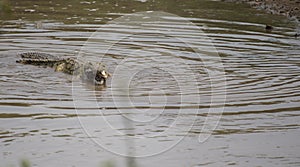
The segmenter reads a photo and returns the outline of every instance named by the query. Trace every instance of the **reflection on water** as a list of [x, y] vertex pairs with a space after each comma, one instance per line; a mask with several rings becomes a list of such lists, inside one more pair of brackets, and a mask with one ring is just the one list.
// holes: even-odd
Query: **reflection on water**
[[[4, 166], [16, 165], [20, 159], [28, 158], [34, 166], [97, 166], [101, 165], [130, 166], [218, 166], [230, 165], [239, 166], [299, 166], [299, 132], [300, 100], [299, 55], [300, 47], [299, 39], [293, 37], [298, 25], [280, 16], [272, 16], [248, 8], [244, 5], [212, 1], [189, 1], [185, 2], [169, 1], [79, 1], [65, 2], [56, 0], [48, 1], [1, 1], [0, 58], [0, 78], [1, 92], [0, 96], [1, 122], [0, 133], [1, 161]], [[76, 80], [62, 73], [53, 72], [53, 69], [22, 65], [15, 63], [17, 53], [32, 50], [63, 56], [77, 56], [94, 61], [102, 60], [114, 76], [108, 80], [107, 87], [99, 89]], [[222, 61], [226, 78], [226, 99], [225, 108], [218, 126], [209, 139], [203, 143], [198, 143], [198, 136], [202, 133], [209, 110], [221, 108], [219, 103], [210, 104], [223, 99], [212, 99], [212, 92], [219, 96], [223, 86], [219, 75], [213, 78], [209, 75], [211, 71], [219, 71], [213, 56], [209, 54], [212, 50], [205, 50], [199, 57], [193, 47], [208, 48], [207, 38], [198, 35], [200, 28], [211, 39]], [[182, 17], [170, 16], [158, 16], [160, 22], [146, 22], [149, 24], [136, 24], [133, 17], [123, 24], [110, 21], [118, 17], [141, 11], [159, 11], [175, 14]], [[131, 155], [166, 149], [176, 141], [186, 136], [168, 151], [146, 158], [127, 159], [117, 155], [115, 150]], [[265, 24], [270, 24], [275, 27], [272, 32], [265, 32]], [[190, 21], [194, 24], [182, 24]], [[212, 86], [212, 80], [217, 82]]]

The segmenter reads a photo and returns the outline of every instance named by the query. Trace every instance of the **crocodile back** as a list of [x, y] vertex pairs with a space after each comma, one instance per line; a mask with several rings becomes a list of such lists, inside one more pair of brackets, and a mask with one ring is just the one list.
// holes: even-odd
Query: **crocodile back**
[[45, 66], [52, 67], [57, 63], [58, 63], [63, 60], [58, 57], [50, 54], [37, 52], [27, 52], [18, 54], [21, 58], [21, 59], [16, 61], [17, 63], [28, 64], [40, 66]]
[[35, 52], [23, 52], [25, 53], [20, 53], [19, 56], [23, 59], [28, 59], [43, 60], [60, 60], [59, 57], [49, 54], [45, 53]]
[[81, 71], [80, 71], [82, 64], [81, 64], [75, 59], [71, 58], [67, 58], [65, 59], [64, 59], [55, 64], [55, 71], [61, 71], [68, 74], [72, 74], [76, 75], [80, 74]]

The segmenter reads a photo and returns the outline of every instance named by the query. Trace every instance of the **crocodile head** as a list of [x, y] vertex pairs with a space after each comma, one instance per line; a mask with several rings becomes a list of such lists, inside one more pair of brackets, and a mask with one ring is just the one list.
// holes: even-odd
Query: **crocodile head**
[[106, 79], [111, 75], [107, 72], [105, 71], [107, 70], [102, 69], [101, 70], [97, 70], [95, 78], [95, 84], [98, 85], [102, 85], [106, 83]]
[[84, 69], [85, 77], [88, 81], [94, 82], [93, 83], [96, 85], [105, 85], [106, 81], [106, 79], [110, 76], [111, 76], [106, 70], [104, 65], [100, 63], [94, 64], [93, 64], [89, 62], [85, 65]]

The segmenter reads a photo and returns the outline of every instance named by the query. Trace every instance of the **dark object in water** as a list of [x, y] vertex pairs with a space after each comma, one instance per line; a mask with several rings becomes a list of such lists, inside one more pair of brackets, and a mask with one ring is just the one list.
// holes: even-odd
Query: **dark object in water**
[[294, 37], [295, 35], [295, 39], [296, 38], [300, 36], [300, 33], [295, 33]]
[[273, 29], [274, 28], [270, 25], [266, 25], [265, 29], [267, 32], [271, 32]]
[[105, 85], [106, 81], [106, 80], [110, 75], [110, 74], [106, 72], [105, 65], [99, 62], [98, 63], [86, 62], [81, 62], [78, 60], [74, 58], [60, 58], [49, 54], [37, 52], [25, 52], [18, 55], [22, 58], [21, 59], [16, 61], [18, 63], [35, 65], [37, 66], [50, 67], [55, 69], [55, 71], [60, 71], [67, 74], [79, 76], [80, 78], [84, 80], [95, 84], [96, 85]]

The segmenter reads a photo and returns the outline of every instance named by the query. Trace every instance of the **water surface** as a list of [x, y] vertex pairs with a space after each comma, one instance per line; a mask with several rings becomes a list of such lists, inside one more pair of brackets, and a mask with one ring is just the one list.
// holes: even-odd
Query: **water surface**
[[[300, 41], [293, 36], [297, 29], [298, 24], [281, 16], [275, 16], [251, 9], [242, 4], [225, 3], [218, 1], [120, 1], [80, 1], [64, 2], [56, 0], [48, 1], [2, 1], [0, 40], [0, 66], [1, 76], [0, 113], [1, 125], [0, 130], [1, 166], [17, 166], [21, 159], [30, 159], [32, 166], [104, 166], [107, 161], [119, 166], [292, 166], [299, 166], [299, 146], [300, 86], [299, 70], [300, 66]], [[53, 69], [17, 64], [17, 52], [36, 51], [54, 54], [63, 57], [71, 56], [93, 61], [102, 60], [107, 66], [113, 77], [109, 79], [105, 88], [96, 88], [62, 73], [53, 72]], [[198, 141], [210, 109], [219, 113], [224, 99], [225, 103], [221, 119], [209, 139], [202, 143]], [[118, 154], [152, 156], [145, 158], [126, 158]], [[271, 24], [276, 28], [271, 32], [265, 32], [265, 24]], [[150, 17], [139, 18], [144, 14], [129, 14], [148, 11]], [[171, 14], [152, 15], [153, 11], [163, 11]], [[220, 61], [215, 57], [220, 57], [223, 68], [219, 65]], [[200, 54], [194, 48], [202, 48]], [[226, 98], [222, 95], [226, 89]], [[135, 137], [130, 141], [127, 137]]]

